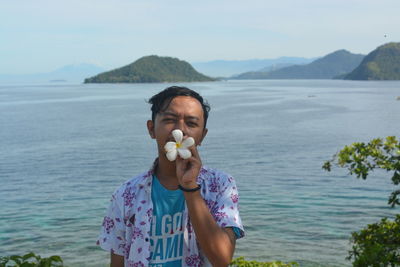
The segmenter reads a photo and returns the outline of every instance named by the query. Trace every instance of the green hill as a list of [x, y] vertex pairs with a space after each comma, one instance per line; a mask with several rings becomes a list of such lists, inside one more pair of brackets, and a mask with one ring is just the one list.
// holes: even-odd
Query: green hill
[[185, 82], [208, 81], [214, 81], [214, 79], [197, 72], [189, 63], [180, 60], [176, 58], [168, 57], [161, 57], [153, 55], [151, 56], [142, 57], [133, 63], [123, 67], [99, 74], [93, 77], [85, 79], [84, 83], [147, 83], [170, 82]]
[[344, 77], [344, 79], [351, 80], [400, 80], [400, 43], [396, 43], [392, 42], [381, 46], [376, 49], [367, 55], [364, 59], [359, 66], [350, 73]]
[[238, 79], [331, 79], [339, 75], [345, 74], [351, 71], [358, 66], [364, 57], [364, 55], [357, 54], [353, 54], [345, 50], [338, 50], [314, 61], [305, 65], [295, 65], [268, 72], [256, 72], [244, 73], [233, 78]]

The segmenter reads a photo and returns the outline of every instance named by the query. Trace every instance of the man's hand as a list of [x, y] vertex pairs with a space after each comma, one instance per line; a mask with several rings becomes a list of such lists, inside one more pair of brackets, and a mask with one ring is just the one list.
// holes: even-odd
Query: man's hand
[[200, 171], [202, 164], [199, 154], [197, 150], [197, 148], [195, 145], [189, 148], [193, 156], [188, 159], [183, 159], [178, 156], [176, 160], [176, 173], [178, 180], [179, 183], [182, 187], [190, 189], [197, 187], [197, 185], [196, 181]]

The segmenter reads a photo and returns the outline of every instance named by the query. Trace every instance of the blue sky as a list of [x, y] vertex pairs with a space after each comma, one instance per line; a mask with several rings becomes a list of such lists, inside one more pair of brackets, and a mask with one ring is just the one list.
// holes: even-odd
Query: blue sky
[[367, 53], [384, 43], [392, 41], [400, 42], [400, 0], [282, 0], [278, 1], [256, 0], [239, 1], [233, 0], [204, 0], [200, 1], [178, 0], [37, 0], [0, 0], [0, 74], [15, 74], [47, 72], [68, 64], [91, 63], [110, 69], [128, 64], [143, 56], [152, 54], [177, 57], [190, 62], [206, 61], [218, 59], [233, 60], [260, 58], [274, 58], [282, 56], [316, 57], [321, 56], [339, 49], [346, 49], [354, 53]]

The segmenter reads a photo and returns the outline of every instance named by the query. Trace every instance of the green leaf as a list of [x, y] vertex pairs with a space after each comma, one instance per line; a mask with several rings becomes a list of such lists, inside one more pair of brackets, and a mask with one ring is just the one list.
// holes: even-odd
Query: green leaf
[[24, 255], [23, 254], [22, 258], [24, 261], [33, 257], [33, 258], [37, 259], [37, 256], [32, 252], [29, 253]]
[[6, 263], [10, 262], [9, 261], [9, 257], [0, 257], [0, 267], [2, 267], [6, 265]]
[[36, 267], [37, 265], [37, 263], [29, 262], [24, 262], [20, 265], [18, 266], [21, 267]]
[[330, 161], [326, 161], [322, 167], [324, 169], [329, 172], [331, 171], [331, 162]]
[[393, 184], [398, 185], [400, 182], [400, 173], [397, 171], [395, 171], [392, 178]]
[[61, 262], [62, 264], [63, 261], [61, 257], [56, 255], [52, 256], [51, 255], [50, 260], [53, 262]]
[[9, 257], [11, 258], [10, 259], [14, 261], [16, 264], [20, 265], [22, 262], [22, 257], [17, 255], [13, 255]]

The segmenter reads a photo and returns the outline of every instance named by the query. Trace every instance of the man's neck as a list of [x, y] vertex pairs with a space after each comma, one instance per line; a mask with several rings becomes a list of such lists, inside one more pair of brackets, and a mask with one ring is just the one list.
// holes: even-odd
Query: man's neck
[[164, 157], [159, 157], [158, 163], [156, 168], [155, 173], [161, 184], [166, 188], [170, 190], [173, 190], [178, 189], [178, 180], [176, 176], [176, 167], [175, 162], [171, 162], [166, 159], [162, 158]]

